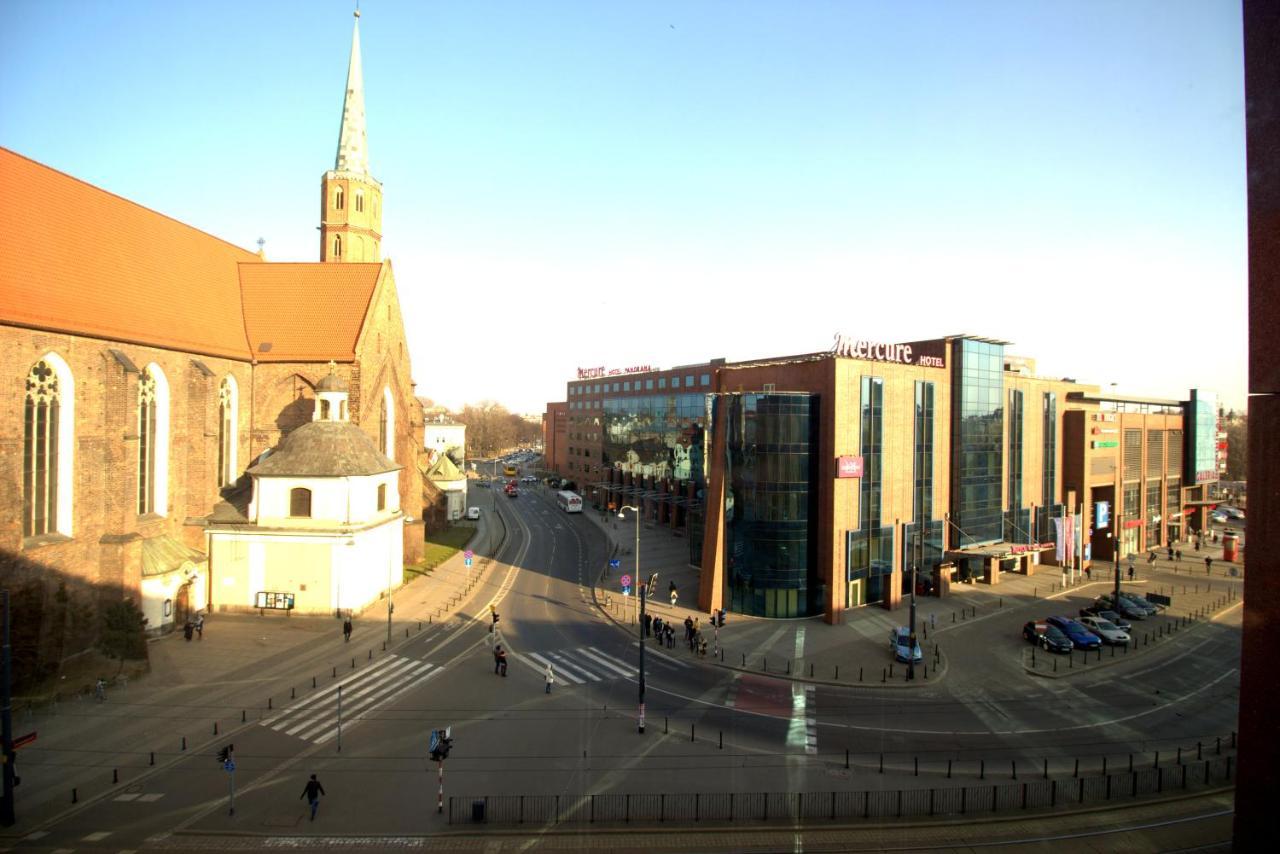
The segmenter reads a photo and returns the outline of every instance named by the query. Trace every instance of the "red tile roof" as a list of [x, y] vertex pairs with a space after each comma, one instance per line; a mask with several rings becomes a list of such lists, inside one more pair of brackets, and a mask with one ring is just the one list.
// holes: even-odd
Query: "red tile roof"
[[376, 263], [318, 263], [248, 263], [239, 265], [239, 276], [243, 295], [244, 323], [253, 357], [262, 362], [326, 361], [349, 361], [354, 358], [356, 344], [383, 265]]
[[150, 345], [201, 354], [243, 358], [247, 349], [236, 263], [259, 261], [256, 255], [161, 214], [0, 147], [0, 322]]
[[264, 263], [256, 254], [0, 147], [0, 323], [135, 343], [192, 353], [273, 362], [351, 360], [382, 266], [376, 263]]

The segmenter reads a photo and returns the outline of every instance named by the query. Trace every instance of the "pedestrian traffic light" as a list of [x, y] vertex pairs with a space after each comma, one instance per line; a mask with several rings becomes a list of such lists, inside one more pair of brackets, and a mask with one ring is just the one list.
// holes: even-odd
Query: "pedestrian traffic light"
[[224, 764], [232, 758], [232, 754], [234, 750], [234, 744], [228, 744], [228, 745], [220, 749], [218, 755], [218, 761], [222, 764]]
[[451, 728], [436, 730], [432, 730], [429, 743], [429, 747], [430, 757], [432, 761], [442, 761], [447, 758], [450, 749], [452, 745]]

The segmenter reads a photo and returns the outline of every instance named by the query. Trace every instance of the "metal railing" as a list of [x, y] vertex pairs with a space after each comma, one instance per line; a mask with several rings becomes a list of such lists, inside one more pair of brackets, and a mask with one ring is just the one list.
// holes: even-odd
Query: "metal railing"
[[1185, 764], [1146, 768], [1091, 777], [1045, 779], [954, 787], [813, 792], [637, 794], [450, 796], [448, 814], [449, 824], [576, 824], [785, 822], [908, 818], [989, 814], [1015, 811], [1067, 809], [1194, 789], [1233, 785], [1235, 777], [1234, 756], [1228, 755]]

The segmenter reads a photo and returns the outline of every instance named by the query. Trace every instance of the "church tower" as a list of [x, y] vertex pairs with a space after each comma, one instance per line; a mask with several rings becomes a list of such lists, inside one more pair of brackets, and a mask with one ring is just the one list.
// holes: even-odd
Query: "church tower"
[[382, 188], [369, 172], [365, 111], [358, 25], [360, 13], [356, 10], [340, 133], [334, 169], [325, 173], [322, 179], [321, 234], [321, 262], [380, 262]]

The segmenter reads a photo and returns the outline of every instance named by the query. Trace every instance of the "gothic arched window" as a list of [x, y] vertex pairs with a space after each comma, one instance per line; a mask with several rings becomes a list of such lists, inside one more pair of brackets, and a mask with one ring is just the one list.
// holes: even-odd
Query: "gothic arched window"
[[138, 430], [139, 448], [137, 474], [137, 511], [139, 515], [151, 513], [155, 505], [156, 448], [157, 407], [156, 380], [149, 366], [140, 375], [138, 386]]
[[385, 455], [388, 445], [388, 404], [385, 395], [380, 405], [379, 420], [379, 434], [378, 447]]
[[335, 235], [334, 240], [334, 247], [333, 254], [335, 258], [342, 258], [342, 240], [340, 235]]
[[39, 536], [58, 530], [59, 435], [60, 393], [57, 374], [48, 361], [42, 360], [32, 367], [27, 376], [24, 415], [23, 497], [24, 505], [23, 523], [25, 537]]
[[219, 390], [218, 417], [218, 452], [217, 485], [219, 489], [232, 483], [235, 478], [236, 460], [236, 423], [237, 411], [236, 386], [233, 378], [229, 376], [223, 380]]
[[337, 187], [335, 191], [335, 203], [334, 205], [336, 210], [344, 210], [344, 191], [342, 187]]
[[358, 212], [364, 212], [364, 195], [362, 190], [357, 189], [355, 193], [355, 210]]
[[310, 489], [298, 487], [290, 490], [290, 517], [296, 517], [309, 518], [311, 515], [311, 502], [312, 494]]

